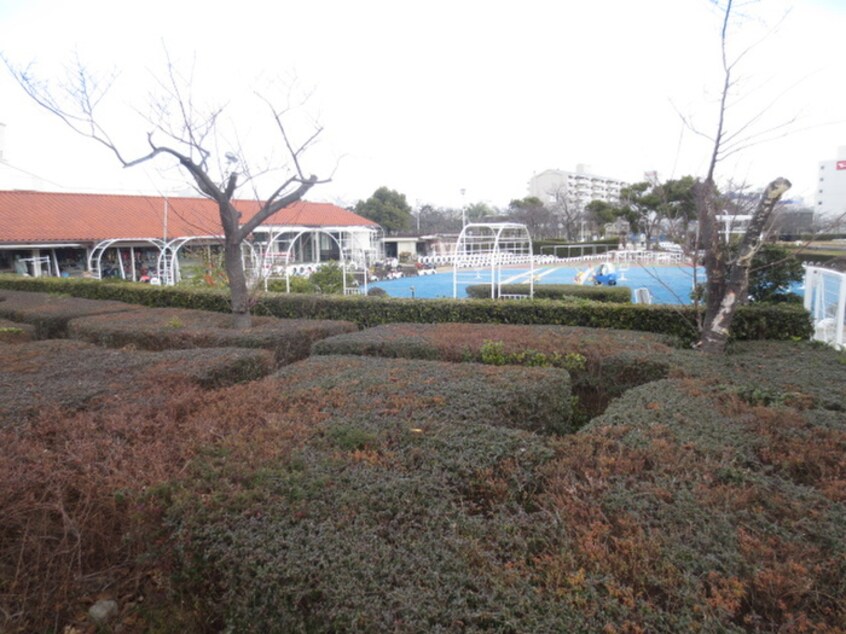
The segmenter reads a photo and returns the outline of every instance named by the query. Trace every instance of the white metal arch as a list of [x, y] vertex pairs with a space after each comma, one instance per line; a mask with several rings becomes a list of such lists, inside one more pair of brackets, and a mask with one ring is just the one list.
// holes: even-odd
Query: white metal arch
[[[280, 236], [296, 232], [294, 238], [290, 241], [287, 249], [284, 253], [285, 269], [286, 293], [290, 293], [291, 254], [297, 242], [306, 234], [323, 234], [331, 238], [338, 247], [342, 273], [343, 293], [347, 295], [347, 285], [346, 281], [347, 261], [344, 248], [340, 240], [333, 235], [329, 230], [320, 228], [304, 228], [284, 227], [271, 231], [262, 259], [262, 271], [264, 275], [265, 289], [267, 291], [267, 282], [272, 276], [272, 255], [277, 252], [271, 251], [273, 245]], [[364, 291], [367, 292], [366, 274], [364, 280]]]
[[[181, 278], [181, 272], [179, 266], [178, 256], [180, 249], [190, 242], [199, 241], [214, 242], [222, 246], [224, 245], [224, 236], [192, 236], [175, 238], [165, 243], [161, 249], [157, 264], [158, 275], [161, 284], [171, 286], [179, 282]], [[255, 276], [258, 259], [254, 246], [249, 241], [243, 241], [241, 245], [241, 254], [245, 272], [251, 271], [250, 275]], [[249, 256], [249, 268], [245, 255], [245, 251]]]
[[[120, 254], [120, 245], [130, 245], [130, 250], [136, 243], [146, 243], [151, 245], [158, 249], [160, 254], [159, 259], [165, 246], [164, 240], [153, 238], [121, 238], [119, 239], [109, 239], [101, 241], [94, 246], [88, 256], [87, 264], [89, 271], [93, 274], [96, 279], [102, 279], [102, 257], [109, 248], [115, 248], [117, 251], [117, 261], [122, 279], [126, 279], [126, 274]], [[134, 270], [134, 258], [131, 257], [130, 260]], [[133, 269], [133, 279], [135, 277]]]
[[[453, 261], [453, 297], [457, 299], [459, 284], [478, 284], [483, 282], [482, 271], [489, 271], [491, 291], [491, 298], [501, 297], [502, 269], [504, 265], [529, 264], [529, 272], [514, 276], [510, 281], [516, 281], [520, 278], [527, 276], [529, 285], [529, 297], [533, 297], [534, 283], [534, 259], [532, 253], [532, 241], [526, 225], [518, 223], [470, 223], [463, 228], [456, 243]], [[464, 269], [471, 270], [470, 281], [460, 281], [461, 273]]]

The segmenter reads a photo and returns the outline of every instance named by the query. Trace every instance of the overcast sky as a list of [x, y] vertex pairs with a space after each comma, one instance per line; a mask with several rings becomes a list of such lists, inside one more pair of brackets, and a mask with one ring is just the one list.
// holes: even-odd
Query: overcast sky
[[[1, 0], [0, 5], [0, 51], [13, 62], [54, 79], [74, 52], [94, 71], [120, 70], [107, 118], [127, 145], [144, 142], [144, 131], [132, 109], [146, 110], [146, 96], [163, 72], [163, 41], [181, 69], [195, 60], [195, 98], [211, 104], [267, 89], [272, 79], [297, 77], [297, 86], [311, 95], [297, 116], [315, 117], [324, 128], [319, 144], [303, 159], [306, 170], [322, 176], [334, 172], [332, 182], [314, 189], [307, 198], [351, 205], [384, 184], [405, 194], [412, 205], [427, 203], [450, 206], [479, 201], [500, 206], [525, 195], [532, 174], [551, 168], [572, 170], [581, 162], [597, 174], [635, 182], [654, 169], [662, 179], [705, 173], [710, 143], [681, 122], [682, 113], [704, 134], [714, 130], [720, 86], [719, 13], [708, 0], [475, 1], [453, 0], [263, 2], [243, 0], [237, 3], [181, 1]], [[720, 165], [718, 176], [761, 187], [778, 175], [794, 181], [792, 193], [813, 202], [819, 160], [834, 159], [839, 145], [846, 145], [846, 87], [843, 50], [846, 4], [841, 0], [768, 0], [744, 5], [731, 36], [734, 53], [765, 32], [773, 31], [738, 66], [738, 90], [728, 115], [729, 130], [736, 129], [760, 111], [769, 110], [759, 123], [761, 130], [798, 116], [791, 135], [751, 147]], [[134, 193], [180, 190], [180, 180], [163, 165], [121, 170], [106, 149], [78, 136], [27, 98], [5, 70], [0, 68], [0, 122], [6, 124], [4, 159], [63, 188]], [[238, 116], [239, 131], [248, 139], [253, 123], [266, 115], [262, 109]]]

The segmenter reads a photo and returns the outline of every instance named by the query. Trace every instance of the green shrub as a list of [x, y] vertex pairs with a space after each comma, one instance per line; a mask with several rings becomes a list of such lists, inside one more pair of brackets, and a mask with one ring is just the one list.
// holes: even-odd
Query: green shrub
[[[561, 522], [537, 557], [539, 575], [550, 592], [565, 587], [554, 574], [563, 566], [586, 571], [583, 583], [589, 586], [610, 578], [636, 604], [650, 607], [635, 618], [648, 630], [663, 628], [646, 626], [651, 614], [665, 613], [665, 627], [672, 631], [697, 629], [704, 604], [716, 610], [702, 622], [706, 629], [731, 630], [735, 625], [753, 623], [762, 631], [777, 630], [797, 618], [817, 623], [822, 630], [843, 622], [846, 612], [840, 605], [846, 589], [841, 577], [846, 569], [834, 551], [842, 552], [843, 489], [833, 482], [846, 472], [836, 446], [846, 438], [846, 425], [831, 412], [803, 410], [758, 399], [754, 403], [728, 393], [713, 380], [728, 381], [717, 362], [706, 380], [666, 380], [634, 388], [610, 405], [607, 411], [567, 443], [558, 443], [559, 455], [544, 468], [548, 477], [539, 503], [551, 517], [591, 518], [583, 522]], [[601, 595], [589, 600], [590, 609], [601, 608]], [[757, 375], [762, 382], [769, 383], [766, 366]], [[673, 588], [668, 595], [654, 588]], [[831, 593], [820, 602], [818, 592]]]
[[[399, 322], [430, 323], [455, 322], [563, 325], [645, 331], [673, 335], [689, 344], [698, 339], [695, 308], [688, 306], [593, 303], [581, 302], [571, 304], [559, 301], [508, 302], [493, 300], [443, 300], [403, 299], [354, 296], [331, 296], [262, 294], [257, 297], [254, 313], [284, 318], [339, 319], [353, 322], [364, 327]], [[182, 289], [129, 283], [103, 284], [96, 280], [69, 280], [57, 278], [28, 278], [0, 275], [0, 287], [66, 293], [93, 299], [112, 299], [149, 306], [183, 307], [224, 312], [231, 310], [226, 292], [202, 289], [187, 291]], [[734, 318], [732, 336], [736, 339], [808, 339], [812, 330], [810, 317], [801, 307], [790, 305], [741, 306]]]
[[0, 347], [0, 364], [4, 369], [4, 379], [0, 384], [0, 427], [19, 424], [44, 409], [59, 408], [68, 413], [81, 409], [106, 408], [118, 401], [124, 405], [132, 401], [149, 405], [166, 398], [170, 391], [162, 386], [190, 385], [211, 388], [259, 378], [269, 373], [273, 367], [272, 355], [266, 351], [219, 348], [170, 351], [155, 353], [126, 350], [106, 350], [81, 341], [48, 340]]
[[29, 324], [24, 324], [3, 319], [0, 319], [0, 342], [5, 343], [17, 343], [31, 340], [35, 338], [35, 327]]
[[[623, 303], [631, 303], [631, 288], [624, 286], [594, 286], [570, 284], [534, 284], [533, 289], [533, 295], [535, 299], [573, 300], [582, 299], [600, 302]], [[491, 298], [491, 285], [487, 284], [469, 285], [466, 290], [469, 297], [477, 299], [486, 299]], [[500, 287], [503, 294], [530, 295], [530, 284], [505, 284]]]
[[277, 365], [283, 365], [307, 357], [312, 344], [319, 339], [334, 335], [356, 331], [358, 327], [349, 322], [322, 320], [293, 320], [254, 316], [252, 327], [245, 329], [233, 329], [231, 315], [207, 311], [199, 311], [176, 308], [141, 308], [121, 314], [75, 319], [68, 325], [68, 336], [110, 347], [120, 347], [131, 345], [148, 350], [158, 350], [203, 347], [231, 347], [262, 348], [273, 352]]
[[[168, 520], [176, 530], [179, 588], [199, 598], [214, 630], [230, 626], [242, 631], [414, 631], [449, 630], [461, 621], [463, 630], [498, 628], [517, 619], [529, 629], [556, 629], [581, 622], [568, 609], [524, 601], [533, 594], [526, 579], [514, 578], [497, 563], [498, 553], [519, 537], [519, 521], [533, 489], [532, 472], [551, 455], [540, 436], [513, 427], [539, 424], [541, 420], [558, 421], [566, 400], [566, 372], [539, 368], [514, 368], [339, 356], [308, 359], [252, 386], [231, 388], [193, 414], [198, 420], [253, 419], [251, 412], [273, 412], [263, 449], [271, 454], [261, 461], [251, 454], [257, 445], [230, 432], [223, 442], [232, 451], [201, 454], [188, 469], [189, 477], [176, 492]], [[284, 458], [271, 453], [276, 447], [288, 449]], [[213, 494], [197, 495], [212, 486]]]
[[353, 286], [354, 279], [352, 275], [344, 270], [336, 261], [331, 261], [323, 264], [309, 277], [309, 281], [317, 290], [317, 292], [324, 294], [342, 294], [344, 286], [344, 276], [346, 276], [346, 286]]
[[531, 349], [522, 350], [518, 352], [505, 352], [505, 347], [502, 341], [485, 340], [479, 352], [481, 363], [495, 365], [523, 365], [533, 367], [561, 367], [573, 372], [584, 371], [586, 362], [584, 355], [573, 352], [564, 353], [556, 352], [546, 353]]
[[54, 295], [41, 292], [37, 293], [14, 291], [2, 291], [6, 301], [0, 302], [0, 317], [16, 322], [21, 322], [34, 326], [36, 337], [44, 339], [66, 337], [68, 322], [77, 317], [102, 314], [113, 314], [132, 310], [137, 307], [124, 303], [115, 301], [93, 301], [75, 297]]
[[268, 281], [267, 288], [268, 292], [281, 293], [287, 293], [289, 284], [291, 293], [301, 293], [310, 294], [319, 292], [316, 286], [312, 283], [308, 277], [296, 276], [291, 276], [288, 280], [275, 278]]
[[571, 375], [575, 411], [574, 427], [578, 427], [591, 417], [601, 412], [612, 398], [634, 386], [669, 376], [674, 341], [667, 337], [654, 334], [561, 326], [527, 326], [492, 324], [392, 324], [329, 338], [314, 344], [314, 354], [352, 354], [452, 361], [474, 361], [494, 365], [550, 366], [565, 368]]
[[[559, 240], [534, 240], [532, 243], [532, 250], [535, 255], [549, 255], [553, 254], [553, 249], [548, 247], [561, 246], [584, 247], [586, 243], [574, 242], [570, 242]], [[603, 238], [591, 242], [590, 244], [602, 245], [596, 248], [596, 253], [604, 253], [618, 248], [620, 241], [616, 238]], [[564, 249], [558, 249], [558, 255], [560, 256], [564, 254]], [[574, 255], [580, 255], [583, 253], [574, 251]], [[593, 252], [592, 249], [585, 254]]]
[[756, 302], [767, 301], [782, 301], [789, 292], [789, 285], [800, 282], [804, 279], [804, 270], [801, 262], [789, 249], [773, 244], [765, 244], [754, 255], [750, 269], [748, 293], [751, 300]]

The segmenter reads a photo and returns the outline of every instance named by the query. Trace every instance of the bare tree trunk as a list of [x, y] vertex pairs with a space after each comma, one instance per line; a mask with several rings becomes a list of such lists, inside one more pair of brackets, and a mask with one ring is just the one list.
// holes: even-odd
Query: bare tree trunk
[[245, 329], [251, 327], [250, 299], [244, 271], [241, 253], [241, 245], [228, 240], [225, 244], [225, 268], [229, 282], [231, 305], [233, 316], [233, 327], [237, 329]]
[[233, 315], [233, 327], [237, 329], [250, 328], [251, 322], [249, 292], [244, 271], [241, 250], [242, 239], [239, 233], [239, 226], [240, 214], [230, 202], [225, 199], [219, 200], [219, 210], [225, 238], [224, 245], [224, 264], [229, 284], [231, 307]]
[[704, 324], [711, 323], [719, 309], [720, 304], [725, 292], [728, 264], [727, 246], [721, 238], [716, 218], [719, 204], [718, 195], [714, 182], [711, 178], [706, 178], [702, 186], [699, 204], [701, 208], [699, 215], [700, 229], [700, 246], [704, 251], [702, 262], [706, 272], [705, 313]]
[[[730, 329], [737, 307], [743, 303], [748, 287], [749, 271], [753, 257], [762, 244], [765, 228], [780, 197], [792, 186], [789, 180], [780, 177], [769, 184], [765, 190], [741, 242], [738, 254], [727, 273], [725, 262], [714, 270], [720, 277], [717, 284], [713, 284], [709, 276], [708, 284], [709, 300], [704, 329], [702, 334], [701, 347], [704, 352], [720, 354], [724, 352]], [[725, 258], [725, 250], [721, 248], [712, 248], [707, 250], [706, 263], [713, 258]], [[721, 298], [718, 303], [711, 300], [717, 297]], [[720, 295], [710, 295], [719, 290]], [[721, 252], [722, 256], [714, 255]]]

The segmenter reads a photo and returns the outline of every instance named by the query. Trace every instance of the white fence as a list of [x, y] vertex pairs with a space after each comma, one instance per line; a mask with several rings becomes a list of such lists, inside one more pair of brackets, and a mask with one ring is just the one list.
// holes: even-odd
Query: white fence
[[811, 315], [814, 323], [814, 332], [813, 339], [824, 342], [840, 350], [844, 350], [844, 325], [846, 321], [846, 273], [817, 267], [806, 266], [804, 305]]

